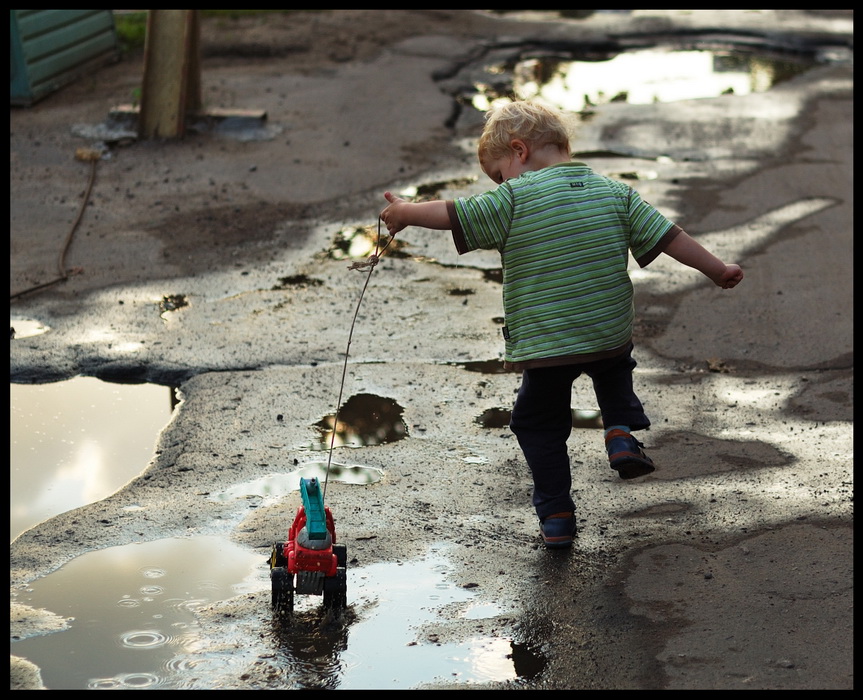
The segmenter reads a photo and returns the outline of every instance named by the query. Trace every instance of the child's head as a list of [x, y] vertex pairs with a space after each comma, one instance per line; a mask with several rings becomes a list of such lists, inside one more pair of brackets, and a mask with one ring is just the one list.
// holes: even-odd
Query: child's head
[[548, 107], [528, 101], [515, 101], [495, 106], [486, 113], [485, 125], [479, 141], [478, 154], [481, 163], [505, 157], [511, 153], [511, 143], [513, 139], [520, 139], [535, 149], [549, 144], [556, 146], [562, 150], [569, 151], [569, 136], [560, 113]]

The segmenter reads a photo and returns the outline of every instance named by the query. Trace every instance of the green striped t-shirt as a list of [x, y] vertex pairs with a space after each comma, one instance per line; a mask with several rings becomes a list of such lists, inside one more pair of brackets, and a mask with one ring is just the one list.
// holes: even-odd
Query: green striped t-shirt
[[681, 230], [625, 184], [597, 174], [584, 164], [571, 161], [522, 174], [485, 193], [448, 202], [454, 241], [459, 254], [478, 249], [497, 249], [501, 255], [503, 274], [503, 304], [505, 316], [505, 365], [512, 369], [593, 361], [626, 351], [631, 341], [634, 314], [633, 289], [627, 269], [629, 251], [642, 268], [656, 258]]

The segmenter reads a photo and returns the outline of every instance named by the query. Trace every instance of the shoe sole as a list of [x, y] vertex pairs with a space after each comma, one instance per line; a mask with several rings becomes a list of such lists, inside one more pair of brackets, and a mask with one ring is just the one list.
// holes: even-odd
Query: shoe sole
[[619, 472], [620, 479], [627, 480], [647, 475], [655, 471], [655, 467], [652, 463], [639, 460], [631, 460], [622, 462], [611, 467]]

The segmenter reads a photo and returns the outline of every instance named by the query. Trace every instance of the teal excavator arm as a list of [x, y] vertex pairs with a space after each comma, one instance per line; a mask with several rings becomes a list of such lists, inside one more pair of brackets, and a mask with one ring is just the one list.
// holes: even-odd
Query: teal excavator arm
[[306, 523], [307, 535], [310, 540], [322, 540], [327, 538], [328, 534], [326, 516], [320, 484], [317, 478], [300, 478], [300, 490], [306, 517]]

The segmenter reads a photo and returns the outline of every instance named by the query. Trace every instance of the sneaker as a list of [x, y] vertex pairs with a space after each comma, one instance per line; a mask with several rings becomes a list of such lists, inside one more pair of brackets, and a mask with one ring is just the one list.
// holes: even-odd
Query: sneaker
[[646, 475], [654, 471], [655, 467], [652, 461], [642, 450], [643, 444], [638, 441], [630, 434], [618, 429], [614, 429], [609, 432], [605, 439], [611, 468], [617, 470], [621, 479], [630, 479]]
[[540, 524], [540, 530], [543, 541], [547, 548], [566, 548], [572, 545], [575, 533], [576, 525], [575, 517], [573, 512], [563, 512], [547, 516]]

